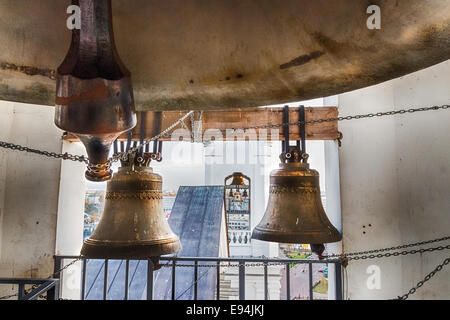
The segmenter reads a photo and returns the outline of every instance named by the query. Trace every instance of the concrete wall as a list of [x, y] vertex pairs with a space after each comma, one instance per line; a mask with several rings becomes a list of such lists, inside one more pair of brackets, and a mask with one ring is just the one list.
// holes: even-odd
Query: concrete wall
[[[342, 214], [344, 237], [343, 247], [346, 252], [380, 248], [437, 238], [449, 235], [450, 227], [449, 211], [450, 203], [450, 111], [433, 111], [398, 116], [341, 122], [340, 129], [344, 134], [343, 145], [340, 151], [340, 166]], [[438, 65], [380, 85], [340, 95], [339, 100], [340, 116], [396, 109], [448, 104], [450, 100], [450, 60]], [[448, 256], [449, 250], [418, 255], [380, 259], [350, 263], [348, 270], [348, 298], [353, 299], [389, 299], [404, 293], [421, 280]], [[413, 295], [411, 299], [450, 299], [450, 268], [446, 267]], [[374, 271], [380, 270], [380, 288], [369, 290], [367, 283], [375, 274], [367, 268], [372, 265]]]
[[[58, 212], [56, 242], [56, 246], [55, 251], [57, 255], [79, 255], [83, 241], [84, 211], [86, 188], [86, 180], [84, 176], [86, 167], [84, 163], [68, 161], [62, 161], [61, 168], [59, 191]], [[67, 152], [71, 154], [86, 155], [84, 146], [80, 143], [74, 143], [63, 141], [63, 153]]]
[[[1, 149], [0, 154], [0, 277], [48, 277], [53, 271], [53, 256], [55, 252], [56, 226], [57, 220], [59, 182], [61, 161], [32, 154]], [[38, 149], [56, 152], [61, 152], [61, 136], [62, 132], [53, 125], [54, 109], [50, 107], [39, 106], [5, 102], [0, 102], [0, 140], [23, 145]]]

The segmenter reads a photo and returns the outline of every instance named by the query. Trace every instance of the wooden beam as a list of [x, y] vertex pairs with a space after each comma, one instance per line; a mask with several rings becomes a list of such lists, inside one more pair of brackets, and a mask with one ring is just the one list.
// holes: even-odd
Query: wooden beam
[[[274, 107], [272, 108], [255, 108], [203, 111], [201, 119], [201, 137], [203, 137], [205, 132], [212, 132], [219, 130], [223, 138], [215, 136], [215, 140], [250, 140], [261, 139], [263, 132], [259, 129], [254, 130], [255, 135], [248, 135], [248, 131], [241, 137], [227, 136], [227, 129], [238, 128], [243, 128], [264, 125], [280, 124], [283, 123], [283, 107]], [[187, 112], [184, 111], [164, 111], [160, 113], [156, 112], [137, 112], [138, 118], [137, 125], [133, 131], [133, 140], [138, 141], [140, 136], [140, 131], [141, 117], [145, 116], [145, 139], [149, 139], [155, 136], [157, 130], [156, 119], [161, 119], [160, 128], [163, 130], [173, 124]], [[337, 121], [325, 122], [306, 125], [306, 134], [307, 140], [336, 140], [339, 136]], [[305, 107], [306, 121], [335, 118], [339, 117], [337, 107]], [[268, 139], [284, 140], [283, 131], [281, 127], [276, 131], [267, 130]], [[295, 141], [300, 139], [298, 126], [290, 126], [290, 140]], [[299, 121], [299, 113], [298, 108], [290, 108], [290, 122], [294, 122]], [[65, 139], [71, 141], [78, 141], [78, 139], [70, 134], [66, 134]], [[192, 130], [192, 125], [189, 117], [185, 122], [187, 130]], [[194, 120], [200, 120], [201, 111], [196, 111], [194, 115]], [[123, 134], [118, 140], [127, 140], [127, 134]], [[160, 140], [166, 141], [170, 141], [171, 137], [166, 137]], [[180, 125], [176, 129], [184, 128]]]

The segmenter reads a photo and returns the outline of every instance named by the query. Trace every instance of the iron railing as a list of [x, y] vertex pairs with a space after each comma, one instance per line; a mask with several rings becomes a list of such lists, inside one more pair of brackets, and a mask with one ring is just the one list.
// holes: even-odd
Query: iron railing
[[[171, 269], [171, 299], [176, 301], [176, 272], [179, 267], [189, 267], [194, 268], [194, 277], [192, 285], [193, 293], [193, 299], [197, 301], [198, 293], [199, 269], [204, 267], [215, 268], [216, 272], [216, 283], [215, 296], [216, 300], [220, 300], [221, 287], [220, 286], [220, 280], [221, 268], [226, 267], [238, 267], [238, 296], [239, 300], [245, 300], [245, 290], [246, 268], [250, 267], [259, 266], [263, 267], [264, 287], [264, 299], [269, 300], [268, 268], [273, 265], [284, 267], [286, 274], [286, 299], [291, 300], [291, 293], [290, 270], [293, 265], [304, 264], [308, 265], [309, 275], [309, 299], [313, 301], [313, 265], [317, 264], [330, 266], [330, 264], [335, 266], [334, 280], [336, 293], [335, 294], [336, 300], [342, 300], [342, 290], [341, 261], [337, 259], [321, 260], [295, 259], [244, 258], [219, 258], [189, 257], [161, 257], [160, 264]], [[81, 265], [81, 281], [80, 300], [86, 299], [86, 288], [87, 258], [76, 256], [55, 256], [55, 273], [63, 268], [66, 260], [69, 262], [75, 259], [80, 259]], [[147, 291], [146, 296], [147, 300], [154, 300], [154, 263], [149, 259], [147, 265], [147, 272], [146, 285]], [[108, 259], [104, 259], [103, 286], [103, 300], [106, 300], [108, 296]], [[124, 299], [128, 301], [129, 295], [129, 288], [130, 260], [125, 260], [125, 274]]]
[[[10, 298], [17, 297], [18, 300], [35, 300], [45, 295], [47, 300], [59, 300], [59, 293], [60, 283], [59, 279], [30, 279], [8, 278], [0, 278], [0, 285], [17, 285], [18, 289], [17, 294], [10, 295]], [[25, 286], [30, 285], [32, 286], [30, 290], [25, 290]]]

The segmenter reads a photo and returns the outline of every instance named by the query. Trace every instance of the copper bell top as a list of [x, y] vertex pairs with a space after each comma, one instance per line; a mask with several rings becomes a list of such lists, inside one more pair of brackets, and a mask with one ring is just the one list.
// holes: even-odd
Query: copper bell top
[[288, 153], [281, 155], [280, 169], [272, 171], [270, 178], [270, 192], [268, 204], [265, 214], [258, 226], [254, 229], [252, 238], [264, 241], [284, 243], [309, 244], [319, 244], [336, 242], [341, 240], [341, 235], [328, 219], [322, 205], [319, 183], [319, 173], [315, 170], [310, 169], [307, 161], [308, 155], [304, 154], [300, 158], [300, 151], [298, 147], [291, 146]]
[[104, 211], [99, 224], [90, 238], [86, 240], [81, 251], [82, 255], [88, 258], [133, 259], [144, 259], [178, 252], [182, 248], [179, 239], [172, 231], [163, 213], [162, 192], [162, 177], [154, 172], [148, 165], [151, 157], [147, 154], [140, 158], [139, 166], [133, 159], [130, 163], [125, 163], [107, 184], [106, 201]]
[[237, 172], [235, 173], [233, 173], [233, 179], [230, 185], [241, 186], [242, 186], [246, 185], [244, 181], [244, 177], [243, 173]]

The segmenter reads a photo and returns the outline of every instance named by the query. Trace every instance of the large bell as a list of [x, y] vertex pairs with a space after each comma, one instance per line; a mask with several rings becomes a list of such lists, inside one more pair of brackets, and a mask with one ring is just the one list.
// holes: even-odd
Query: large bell
[[299, 148], [292, 146], [287, 153], [283, 153], [280, 157], [281, 161], [280, 168], [271, 172], [270, 183], [270, 194], [267, 208], [264, 216], [258, 226], [254, 229], [252, 238], [264, 241], [284, 243], [311, 244], [314, 252], [317, 247], [323, 247], [323, 243], [330, 243], [339, 241], [343, 238], [336, 228], [330, 223], [322, 206], [318, 172], [309, 168], [306, 153], [301, 158]]
[[84, 243], [81, 254], [87, 258], [96, 259], [143, 259], [152, 258], [155, 262], [159, 256], [178, 252], [182, 248], [179, 239], [172, 231], [163, 213], [162, 192], [162, 177], [154, 173], [148, 165], [151, 159], [150, 154], [144, 154], [139, 164], [133, 159], [122, 164], [118, 171], [108, 183], [107, 187], [105, 208], [98, 225], [93, 234]]
[[[133, 87], [137, 111], [178, 109], [183, 110], [204, 110], [263, 106], [330, 96], [372, 85], [422, 69], [450, 58], [450, 0], [365, 1], [361, 0], [207, 0], [113, 0], [114, 30], [118, 51], [133, 75]], [[70, 41], [70, 32], [65, 24], [72, 14], [66, 14], [70, 0], [0, 0], [0, 99], [48, 105], [54, 105], [55, 93], [54, 71], [66, 52]], [[379, 6], [381, 30], [370, 28], [375, 13], [367, 13], [372, 4]], [[92, 52], [101, 52], [105, 37], [100, 37], [97, 46], [85, 47], [81, 54], [89, 57]], [[95, 22], [98, 29], [106, 29], [110, 23]], [[104, 14], [93, 14], [91, 19], [101, 18]], [[82, 8], [82, 14], [94, 11]], [[89, 0], [101, 4], [103, 0]]]

